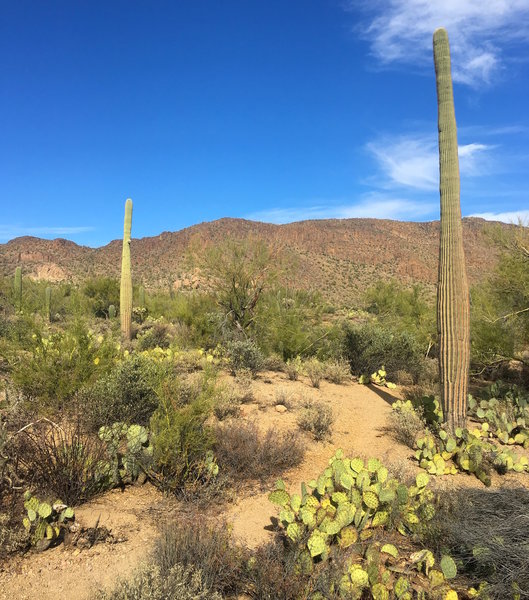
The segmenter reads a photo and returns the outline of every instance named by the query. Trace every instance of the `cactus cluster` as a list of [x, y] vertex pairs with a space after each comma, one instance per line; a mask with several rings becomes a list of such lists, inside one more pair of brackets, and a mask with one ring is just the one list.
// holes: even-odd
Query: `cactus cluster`
[[368, 374], [363, 374], [359, 376], [358, 381], [361, 384], [366, 385], [371, 383], [377, 385], [391, 389], [395, 389], [396, 385], [386, 380], [387, 373], [384, 365], [382, 367], [370, 375]]
[[[503, 444], [512, 445], [519, 445], [529, 450], [529, 399], [514, 387], [509, 390], [504, 398], [499, 399], [494, 395], [488, 399], [478, 400], [472, 397], [469, 398], [469, 407], [471, 415], [490, 431], [490, 435], [494, 437]], [[496, 384], [491, 390], [492, 393], [500, 391]]]
[[55, 541], [60, 537], [62, 529], [75, 519], [74, 510], [58, 500], [53, 503], [44, 502], [32, 495], [30, 491], [26, 491], [24, 498], [24, 506], [26, 510], [26, 515], [23, 519], [23, 525], [27, 532], [31, 534], [30, 540], [32, 545], [39, 550], [45, 550]]
[[[421, 530], [434, 516], [433, 495], [428, 487], [429, 477], [426, 473], [419, 473], [414, 484], [409, 487], [390, 477], [387, 468], [377, 459], [345, 458], [343, 451], [338, 450], [323, 473], [316, 479], [302, 485], [300, 494], [288, 494], [281, 479], [276, 484], [276, 488], [268, 498], [280, 507], [279, 520], [288, 542], [297, 547], [296, 572], [308, 575], [313, 572], [315, 563], [334, 558], [341, 552], [348, 552], [342, 577], [331, 583], [331, 593], [347, 599], [360, 599], [368, 596], [377, 599], [397, 598], [403, 600], [426, 597], [458, 598], [447, 581], [457, 575], [455, 562], [448, 556], [443, 556], [436, 569], [436, 560], [429, 550], [411, 551], [407, 535]], [[306, 595], [313, 600], [322, 600], [325, 596], [320, 592]], [[384, 542], [384, 535], [389, 535], [391, 543]]]
[[343, 451], [339, 450], [330, 460], [329, 465], [319, 477], [301, 486], [301, 494], [289, 495], [280, 479], [276, 484], [276, 488], [269, 496], [270, 501], [281, 507], [279, 518], [287, 537], [293, 542], [304, 541], [304, 560], [313, 559], [326, 560], [333, 546], [344, 548], [369, 539], [377, 528], [393, 527], [404, 536], [415, 531], [434, 516], [431, 491], [427, 489], [428, 475], [422, 474], [418, 477], [415, 485], [409, 488], [395, 479], [389, 477], [387, 468], [376, 458], [371, 458], [366, 462], [359, 458], [351, 459], [344, 457]]
[[447, 555], [443, 556], [438, 565], [431, 551], [426, 549], [411, 553], [399, 549], [393, 544], [376, 542], [369, 545], [361, 557], [361, 562], [353, 562], [351, 558], [346, 565], [346, 570], [339, 583], [338, 592], [341, 597], [351, 599], [359, 599], [365, 597], [365, 591], [370, 590], [370, 596], [375, 600], [388, 600], [393, 597], [399, 600], [409, 600], [428, 597], [441, 598], [448, 600], [457, 600], [458, 594], [449, 586], [449, 580], [457, 576], [457, 568], [453, 559]]
[[145, 480], [147, 471], [152, 462], [153, 448], [150, 443], [148, 430], [142, 426], [135, 424], [129, 426], [125, 423], [117, 422], [112, 425], [101, 427], [98, 432], [99, 438], [106, 443], [109, 461], [98, 466], [102, 474], [107, 476], [113, 485], [118, 485]]

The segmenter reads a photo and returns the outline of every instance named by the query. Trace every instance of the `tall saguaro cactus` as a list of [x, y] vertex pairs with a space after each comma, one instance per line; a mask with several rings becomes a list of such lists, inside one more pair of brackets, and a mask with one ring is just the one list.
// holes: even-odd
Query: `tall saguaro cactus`
[[132, 281], [130, 253], [131, 233], [132, 211], [132, 199], [127, 199], [125, 205], [124, 230], [122, 253], [121, 282], [120, 289], [120, 309], [121, 329], [122, 337], [126, 340], [131, 340], [132, 304]]
[[438, 105], [441, 225], [437, 302], [437, 319], [439, 339], [439, 363], [442, 406], [445, 420], [451, 430], [465, 426], [466, 418], [470, 349], [469, 312], [469, 294], [463, 245], [460, 199], [460, 184], [457, 133], [454, 107], [449, 44], [446, 29], [440, 28], [435, 31], [433, 37], [433, 48], [436, 77]]
[[49, 322], [51, 322], [51, 306], [52, 290], [50, 286], [45, 287], [45, 314], [48, 321]]
[[21, 311], [22, 309], [22, 270], [20, 266], [15, 269], [14, 283], [15, 305], [16, 310]]

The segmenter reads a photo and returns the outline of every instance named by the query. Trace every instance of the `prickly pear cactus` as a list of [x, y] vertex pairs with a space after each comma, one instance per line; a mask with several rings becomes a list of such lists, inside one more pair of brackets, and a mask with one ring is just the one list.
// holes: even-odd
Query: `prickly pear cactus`
[[32, 495], [30, 491], [26, 491], [24, 495], [24, 507], [26, 510], [26, 515], [23, 519], [23, 526], [30, 535], [31, 544], [39, 551], [45, 550], [58, 541], [61, 535], [63, 529], [67, 527], [75, 518], [74, 510], [58, 500], [52, 504], [48, 502], [44, 502]]

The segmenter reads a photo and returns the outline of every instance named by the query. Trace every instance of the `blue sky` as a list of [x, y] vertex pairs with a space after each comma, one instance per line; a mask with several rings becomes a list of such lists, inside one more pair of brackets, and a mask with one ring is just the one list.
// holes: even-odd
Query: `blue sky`
[[529, 215], [529, 2], [525, 0], [266, 0], [107, 0], [5, 1], [0, 3], [0, 243], [17, 236], [67, 237], [85, 245], [99, 245], [121, 236], [125, 198], [134, 200], [133, 237], [149, 236], [230, 215], [278, 223], [313, 218], [370, 217], [425, 221], [438, 218], [437, 110], [431, 39], [434, 28], [445, 25], [450, 36], [459, 140], [463, 214], [510, 220]]

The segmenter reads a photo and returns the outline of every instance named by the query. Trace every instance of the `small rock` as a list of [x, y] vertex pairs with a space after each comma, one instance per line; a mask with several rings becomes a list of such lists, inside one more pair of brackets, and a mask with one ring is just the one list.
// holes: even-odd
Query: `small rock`
[[288, 410], [286, 406], [282, 404], [278, 404], [275, 406], [275, 410], [280, 413], [284, 413]]

